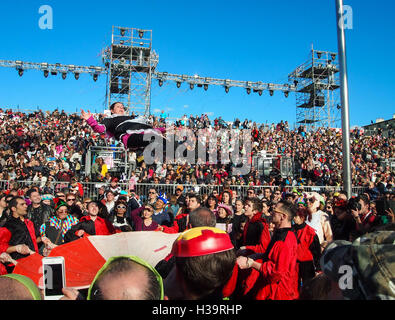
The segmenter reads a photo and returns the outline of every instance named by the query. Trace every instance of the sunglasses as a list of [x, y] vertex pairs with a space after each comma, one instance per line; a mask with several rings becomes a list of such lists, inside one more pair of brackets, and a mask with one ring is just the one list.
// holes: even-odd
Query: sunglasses
[[149, 192], [149, 194], [156, 194], [156, 192]]
[[70, 198], [66, 200], [68, 201], [66, 202], [77, 200], [74, 198]]
[[126, 206], [120, 205], [119, 205], [115, 208], [120, 209], [126, 209]]

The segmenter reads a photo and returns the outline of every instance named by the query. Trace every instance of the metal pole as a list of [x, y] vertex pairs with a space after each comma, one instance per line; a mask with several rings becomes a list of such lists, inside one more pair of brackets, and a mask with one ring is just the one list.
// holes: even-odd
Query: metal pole
[[351, 196], [352, 189], [351, 184], [351, 174], [350, 151], [350, 133], [349, 110], [348, 85], [346, 57], [346, 50], [344, 26], [343, 13], [343, 0], [335, 0], [336, 4], [336, 20], [338, 44], [338, 56], [340, 68], [340, 85], [341, 95], [342, 117], [342, 142], [343, 164], [343, 188], [347, 193], [349, 198]]

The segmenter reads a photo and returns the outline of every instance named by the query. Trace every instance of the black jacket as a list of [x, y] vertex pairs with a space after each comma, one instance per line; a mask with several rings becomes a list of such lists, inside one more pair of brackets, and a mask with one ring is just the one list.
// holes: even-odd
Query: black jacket
[[[7, 220], [4, 227], [10, 231], [11, 235], [9, 242], [9, 246], [15, 246], [20, 244], [24, 244], [28, 246], [32, 251], [36, 251], [32, 238], [27, 227], [25, 223], [18, 218], [16, 218], [11, 215]], [[15, 260], [29, 256], [30, 255], [24, 255], [17, 252], [14, 252], [9, 255]]]
[[34, 209], [32, 205], [29, 205], [27, 210], [28, 214], [27, 213], [27, 218], [33, 222], [35, 228], [36, 236], [40, 236], [39, 228], [40, 230], [41, 225], [48, 221], [49, 218], [54, 214], [54, 210], [49, 206], [41, 202], [40, 207]]

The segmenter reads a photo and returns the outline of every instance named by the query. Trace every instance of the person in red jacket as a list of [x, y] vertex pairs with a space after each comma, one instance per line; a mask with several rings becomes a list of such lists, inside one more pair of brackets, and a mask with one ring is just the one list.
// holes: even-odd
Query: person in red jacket
[[199, 195], [190, 193], [188, 196], [189, 199], [188, 204], [188, 213], [183, 213], [176, 216], [174, 220], [173, 224], [170, 228], [164, 225], [159, 227], [159, 230], [163, 231], [165, 233], [177, 233], [182, 232], [190, 228], [189, 216], [189, 212], [191, 212], [194, 210], [199, 208], [201, 204], [201, 199]]
[[244, 208], [245, 210], [244, 214], [248, 219], [244, 227], [242, 238], [242, 245], [239, 252], [244, 254], [263, 253], [265, 252], [270, 241], [269, 227], [266, 221], [262, 216], [262, 203], [259, 199], [255, 197], [256, 198], [246, 199]]
[[292, 203], [281, 199], [276, 205], [273, 212], [273, 222], [276, 226], [271, 240], [266, 251], [261, 258], [255, 260], [249, 257], [240, 256], [236, 259], [240, 269], [250, 269], [249, 275], [243, 281], [243, 295], [258, 300], [295, 300], [299, 298], [298, 285], [297, 244], [297, 239], [291, 227], [293, 218], [296, 210]]
[[320, 265], [321, 251], [320, 244], [318, 236], [313, 228], [306, 224], [305, 222], [309, 214], [312, 214], [305, 208], [299, 208], [293, 220], [294, 222], [293, 229], [296, 234], [298, 243], [297, 252], [297, 256], [299, 272], [299, 288], [310, 279], [312, 279], [320, 269]]
[[115, 229], [111, 222], [106, 219], [102, 218], [98, 216], [99, 212], [99, 207], [96, 202], [92, 201], [87, 206], [88, 215], [82, 217], [79, 222], [70, 229], [65, 235], [65, 242], [68, 242], [79, 239], [81, 237], [87, 235], [110, 235], [116, 233]]
[[[40, 236], [36, 237], [36, 234], [33, 222], [26, 218], [27, 212], [27, 205], [24, 198], [16, 196], [9, 201], [9, 206], [11, 213], [4, 226], [0, 231], [0, 253], [6, 252], [11, 257], [13, 261], [20, 259], [39, 252], [37, 243], [41, 241]], [[7, 270], [11, 272], [14, 266], [12, 264], [6, 266]]]

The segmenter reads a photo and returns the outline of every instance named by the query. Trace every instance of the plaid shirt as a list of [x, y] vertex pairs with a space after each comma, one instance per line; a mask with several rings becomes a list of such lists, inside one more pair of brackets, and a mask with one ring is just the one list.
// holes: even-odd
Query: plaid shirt
[[[55, 229], [60, 230], [62, 227], [62, 237], [64, 237], [64, 236], [68, 230], [70, 230], [71, 227], [79, 222], [79, 220], [71, 215], [67, 215], [66, 219], [62, 221], [58, 217], [54, 216], [49, 219], [48, 221], [50, 226], [54, 227]], [[40, 233], [42, 237], [45, 236], [46, 226], [46, 224], [42, 224], [40, 228]]]

